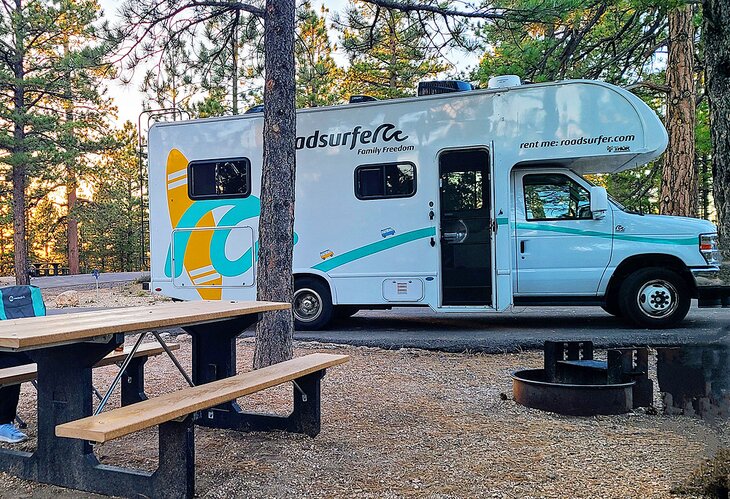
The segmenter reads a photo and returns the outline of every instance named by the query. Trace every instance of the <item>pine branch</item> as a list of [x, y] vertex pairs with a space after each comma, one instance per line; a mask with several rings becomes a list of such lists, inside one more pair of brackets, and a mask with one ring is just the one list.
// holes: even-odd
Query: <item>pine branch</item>
[[626, 90], [633, 91], [640, 88], [647, 88], [654, 91], [665, 93], [669, 93], [671, 89], [669, 86], [648, 81], [641, 81], [624, 87]]
[[437, 4], [423, 3], [408, 3], [392, 0], [363, 0], [363, 2], [369, 3], [378, 7], [405, 12], [425, 12], [438, 15], [444, 17], [459, 17], [464, 18], [501, 20], [505, 18], [505, 13], [497, 11], [496, 7], [488, 7], [469, 11], [442, 7]]

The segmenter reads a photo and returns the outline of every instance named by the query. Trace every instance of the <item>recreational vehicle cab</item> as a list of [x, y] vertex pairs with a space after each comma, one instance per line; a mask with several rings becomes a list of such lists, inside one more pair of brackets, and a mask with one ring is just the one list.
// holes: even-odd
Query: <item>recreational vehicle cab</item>
[[[584, 80], [522, 85], [509, 78], [495, 81], [494, 88], [302, 110], [297, 113], [297, 153], [293, 307], [297, 329], [323, 329], [334, 315], [351, 315], [360, 309], [426, 305], [439, 312], [499, 312], [518, 305], [596, 305], [641, 327], [667, 327], [685, 318], [694, 296], [704, 305], [727, 303], [726, 289], [718, 287], [719, 255], [715, 226], [703, 220], [629, 213], [581, 175], [589, 173], [610, 173], [638, 167], [661, 155], [667, 144], [667, 133], [655, 113], [632, 93], [602, 82]], [[155, 124], [149, 131], [151, 290], [177, 299], [255, 299], [258, 220], [260, 205], [263, 115], [259, 114]]]

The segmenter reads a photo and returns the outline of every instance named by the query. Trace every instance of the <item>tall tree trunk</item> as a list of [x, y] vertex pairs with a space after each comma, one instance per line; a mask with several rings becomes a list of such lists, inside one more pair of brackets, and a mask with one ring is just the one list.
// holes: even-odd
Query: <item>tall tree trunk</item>
[[713, 148], [712, 163], [713, 185], [713, 193], [717, 214], [721, 248], [730, 253], [730, 3], [726, 0], [703, 0], [703, 32], [705, 43], [706, 75], [706, 91], [709, 103], [711, 140]]
[[68, 255], [67, 253], [69, 274], [75, 275], [80, 273], [79, 254], [78, 222], [73, 215], [73, 211], [77, 200], [77, 184], [75, 178], [75, 173], [69, 167], [69, 182], [67, 185], [67, 245]]
[[695, 123], [696, 119], [693, 65], [694, 51], [694, 34], [691, 5], [685, 5], [671, 11], [669, 15], [669, 52], [667, 66], [667, 85], [669, 89], [666, 120], [669, 142], [662, 174], [660, 212], [664, 214], [695, 217], [697, 213], [698, 187], [698, 177], [695, 159]]
[[[27, 175], [23, 148], [25, 137], [23, 124], [16, 123], [14, 133], [15, 146], [12, 151], [16, 161], [12, 168], [13, 196], [12, 204], [13, 210], [14, 267], [17, 285], [25, 285], [30, 283], [28, 268], [26, 229], [25, 184]], [[18, 92], [22, 103], [22, 89], [16, 93], [16, 104], [18, 101]]]
[[239, 115], [238, 104], [238, 32], [239, 14], [237, 12], [233, 29], [232, 40], [232, 115]]
[[[295, 0], [266, 0], [264, 41], [265, 61], [263, 168], [261, 192], [261, 211], [259, 225], [259, 254], [257, 268], [258, 299], [291, 303], [293, 295], [292, 267], [295, 181], [295, 144], [296, 128], [294, 78]], [[254, 368], [259, 368], [289, 359], [293, 356], [292, 344], [293, 318], [291, 310], [264, 313], [257, 327], [254, 360]]]
[[[74, 210], [77, 198], [77, 190], [78, 184], [75, 170], [74, 169], [75, 158], [68, 160], [67, 167], [67, 183], [66, 187], [67, 201], [67, 257], [69, 274], [74, 275], [79, 274], [78, 222], [74, 216]], [[74, 119], [73, 112], [74, 106], [71, 85], [71, 80], [72, 76], [70, 70], [66, 72], [65, 109], [65, 121], [68, 126]], [[64, 42], [64, 53], [69, 54], [69, 43], [67, 38]]]
[[[15, 31], [15, 59], [13, 63], [13, 70], [16, 81], [13, 94], [14, 108], [14, 135], [12, 151], [13, 159], [12, 173], [13, 189], [12, 207], [13, 211], [14, 269], [17, 285], [29, 284], [28, 262], [26, 228], [26, 203], [25, 192], [27, 176], [27, 158], [25, 148], [25, 130], [26, 108], [25, 102], [24, 41], [25, 34], [21, 27], [23, 22], [21, 19]], [[15, 13], [19, 15], [22, 11], [22, 5], [21, 0], [15, 0]]]

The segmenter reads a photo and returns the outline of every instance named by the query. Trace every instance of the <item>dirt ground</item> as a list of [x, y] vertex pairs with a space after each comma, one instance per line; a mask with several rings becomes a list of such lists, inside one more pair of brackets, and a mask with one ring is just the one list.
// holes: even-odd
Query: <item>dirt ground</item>
[[[255, 498], [326, 497], [533, 498], [554, 497], [629, 498], [672, 498], [671, 488], [683, 481], [702, 459], [730, 444], [728, 423], [713, 423], [690, 417], [646, 414], [643, 410], [625, 415], [587, 418], [559, 416], [521, 407], [512, 400], [510, 373], [522, 367], [539, 367], [543, 361], [541, 352], [495, 355], [451, 354], [413, 350], [386, 351], [373, 348], [297, 343], [295, 355], [324, 351], [351, 355], [351, 362], [329, 370], [323, 382], [322, 431], [316, 438], [284, 433], [240, 433], [196, 427], [196, 495], [206, 498], [250, 497]], [[152, 429], [95, 447], [103, 463], [150, 469], [156, 466], [157, 432]], [[26, 482], [0, 473], [0, 497], [96, 497], [89, 494]], [[160, 356], [147, 363], [147, 393], [154, 395], [186, 386], [169, 359]], [[291, 387], [285, 385], [238, 401], [247, 410], [285, 414], [291, 406]], [[19, 447], [26, 451], [34, 449], [35, 393], [30, 383], [22, 387], [20, 414], [28, 421], [30, 440]], [[126, 306], [149, 298], [137, 295], [135, 285], [109, 291], [109, 299]], [[240, 339], [238, 354], [239, 371], [250, 368], [253, 349], [252, 340]], [[94, 370], [95, 385], [103, 390], [116, 374], [113, 366]], [[190, 366], [191, 341], [185, 335], [175, 338], [182, 344], [178, 354], [183, 365]], [[100, 300], [86, 306], [100, 306]]]

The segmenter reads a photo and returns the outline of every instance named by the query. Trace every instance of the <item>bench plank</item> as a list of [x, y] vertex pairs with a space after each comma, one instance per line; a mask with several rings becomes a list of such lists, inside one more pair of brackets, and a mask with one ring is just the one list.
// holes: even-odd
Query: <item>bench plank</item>
[[[28, 364], [0, 369], [0, 386], [8, 386], [32, 381], [37, 378], [37, 364]], [[163, 346], [156, 342], [151, 342], [140, 345], [133, 358], [157, 356], [164, 352]], [[119, 352], [115, 351], [110, 353], [94, 366], [99, 367], [111, 365], [124, 361], [131, 351], [131, 347]], [[181, 346], [177, 343], [171, 343], [167, 345], [171, 351], [178, 350]]]
[[37, 375], [37, 367], [35, 363], [4, 368], [0, 369], [0, 386], [8, 386], [32, 381], [36, 379]]
[[62, 437], [82, 439], [101, 443], [170, 421], [232, 400], [236, 398], [257, 392], [348, 361], [350, 356], [333, 354], [317, 353], [283, 362], [257, 370], [243, 373], [217, 381], [169, 393], [141, 402], [89, 417], [56, 426], [56, 436]]
[[[155, 341], [156, 342], [142, 343], [132, 358], [145, 357], [150, 357], [160, 355], [165, 352], [163, 347], [159, 343]], [[131, 346], [130, 348], [126, 348], [122, 351], [114, 351], [107, 355], [93, 367], [100, 367], [114, 364], [124, 361], [131, 351]], [[172, 351], [178, 350], [181, 346], [177, 343], [168, 343], [167, 346]]]

